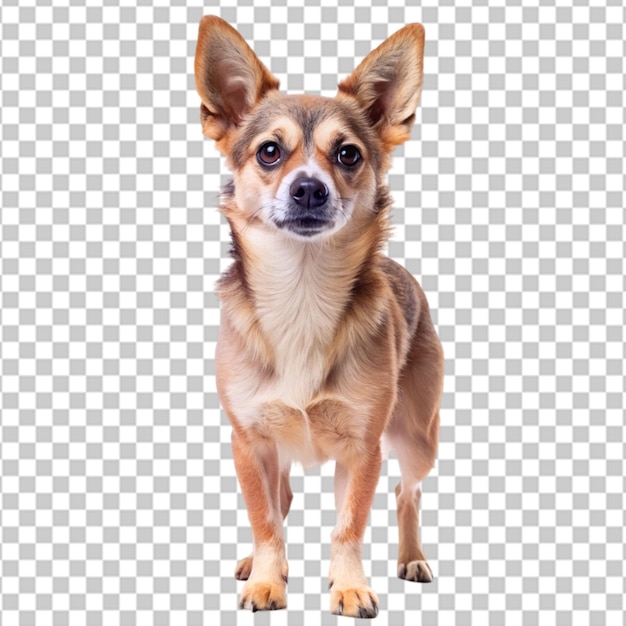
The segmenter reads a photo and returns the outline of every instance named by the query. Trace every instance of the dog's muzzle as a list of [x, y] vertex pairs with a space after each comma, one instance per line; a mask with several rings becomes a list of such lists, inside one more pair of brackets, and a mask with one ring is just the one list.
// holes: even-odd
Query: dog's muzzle
[[277, 223], [277, 227], [289, 230], [301, 236], [310, 237], [332, 228], [335, 223], [332, 208], [329, 201], [330, 193], [326, 184], [316, 178], [302, 176], [297, 178], [292, 182], [289, 190], [290, 200], [289, 210], [285, 218]]

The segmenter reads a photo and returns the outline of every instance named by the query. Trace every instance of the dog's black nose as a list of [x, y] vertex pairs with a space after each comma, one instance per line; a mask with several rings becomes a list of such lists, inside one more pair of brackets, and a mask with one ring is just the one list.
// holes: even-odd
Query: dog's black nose
[[297, 205], [304, 208], [318, 208], [324, 205], [328, 198], [329, 192], [327, 186], [318, 179], [309, 177], [300, 177], [293, 181], [290, 188], [290, 192], [291, 196]]

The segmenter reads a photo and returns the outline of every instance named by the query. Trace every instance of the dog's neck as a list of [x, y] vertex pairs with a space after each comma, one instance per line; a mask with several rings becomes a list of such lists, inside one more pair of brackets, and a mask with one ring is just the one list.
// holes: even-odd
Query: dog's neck
[[247, 281], [254, 298], [254, 306], [262, 329], [275, 350], [289, 342], [296, 342], [304, 352], [328, 345], [333, 339], [338, 325], [347, 306], [361, 266], [361, 260], [357, 258], [347, 259], [345, 250], [339, 250], [329, 242], [305, 242], [260, 229], [246, 237], [247, 262], [245, 269]]
[[304, 408], [326, 376], [331, 363], [329, 357], [337, 331], [349, 305], [354, 285], [359, 276], [360, 266], [354, 259], [346, 258], [346, 251], [323, 242], [304, 242], [288, 238], [281, 233], [274, 233], [262, 228], [249, 228], [245, 236], [245, 251], [236, 262], [240, 265], [238, 275], [243, 278], [239, 287], [240, 296], [247, 292], [246, 300], [265, 343], [269, 349], [270, 363], [283, 401], [293, 406]]

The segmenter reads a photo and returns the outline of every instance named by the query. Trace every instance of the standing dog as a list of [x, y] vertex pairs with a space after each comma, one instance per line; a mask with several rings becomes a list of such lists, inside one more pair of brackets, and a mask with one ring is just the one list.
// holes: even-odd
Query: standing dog
[[424, 30], [418, 23], [404, 27], [367, 56], [350, 76], [340, 83], [336, 98], [280, 94], [277, 81], [236, 31], [219, 17], [207, 16], [201, 20], [195, 60], [195, 79], [201, 102], [202, 133], [214, 140], [235, 176], [224, 192], [221, 210], [231, 226], [234, 262], [217, 284], [223, 312], [216, 354], [218, 396], [233, 426], [232, 443], [235, 466], [247, 506], [254, 539], [253, 554], [239, 562], [235, 577], [245, 581], [239, 605], [254, 610], [285, 608], [288, 571], [282, 527], [292, 499], [288, 471], [293, 460], [307, 465], [336, 459], [335, 494], [337, 521], [332, 537], [329, 579], [331, 612], [356, 617], [375, 617], [379, 600], [368, 585], [361, 562], [362, 541], [381, 466], [381, 444], [387, 444], [398, 456], [402, 477], [396, 490], [399, 530], [398, 576], [407, 580], [430, 582], [433, 576], [421, 549], [418, 524], [421, 482], [433, 466], [437, 449], [444, 360], [423, 291], [407, 271], [380, 252], [388, 236], [391, 199], [384, 180], [394, 146], [408, 140], [422, 89]]

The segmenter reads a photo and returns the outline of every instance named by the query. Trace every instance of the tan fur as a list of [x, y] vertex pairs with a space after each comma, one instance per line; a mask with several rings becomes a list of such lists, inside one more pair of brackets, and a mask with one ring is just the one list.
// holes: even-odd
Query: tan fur
[[[221, 402], [233, 426], [233, 455], [253, 531], [254, 553], [237, 564], [236, 577], [246, 581], [239, 604], [253, 610], [285, 607], [287, 570], [282, 524], [290, 506], [289, 469], [292, 460], [307, 464], [336, 460], [335, 495], [338, 514], [331, 547], [331, 611], [345, 615], [373, 618], [379, 609], [376, 594], [368, 587], [361, 563], [361, 545], [381, 465], [381, 443], [397, 451], [403, 478], [396, 491], [400, 537], [398, 573], [403, 578], [425, 582], [433, 577], [419, 542], [419, 501], [421, 482], [433, 466], [437, 448], [444, 359], [421, 287], [407, 272], [380, 252], [389, 232], [390, 199], [384, 180], [393, 146], [408, 138], [421, 92], [424, 32], [421, 24], [408, 25], [379, 46], [340, 84], [337, 98], [280, 95], [277, 82], [234, 29], [215, 16], [201, 20], [195, 66], [204, 133], [215, 139], [234, 175], [223, 196], [222, 209], [232, 230], [234, 263], [217, 284], [223, 313], [216, 355], [217, 386]], [[328, 198], [318, 210], [324, 227], [312, 234], [291, 229], [287, 220], [299, 218], [291, 185], [307, 176], [324, 185]], [[258, 162], [257, 151], [268, 140], [277, 144], [281, 156], [271, 168]], [[355, 167], [339, 163], [339, 148], [354, 145], [362, 157]]]

